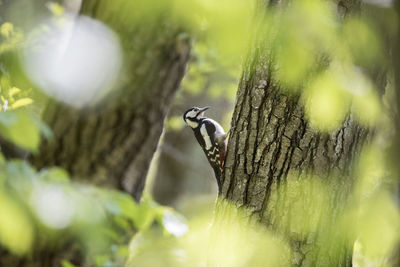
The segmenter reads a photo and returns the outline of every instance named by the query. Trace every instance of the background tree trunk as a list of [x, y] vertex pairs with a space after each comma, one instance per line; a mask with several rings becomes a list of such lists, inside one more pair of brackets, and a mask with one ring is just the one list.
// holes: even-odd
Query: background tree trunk
[[[348, 114], [341, 127], [330, 134], [321, 133], [311, 128], [306, 118], [299, 96], [282, 89], [274, 79], [274, 67], [267, 43], [261, 37], [264, 33], [259, 31], [245, 64], [239, 87], [231, 125], [235, 127], [229, 141], [223, 181], [222, 197], [249, 212], [249, 217], [278, 230], [284, 225], [287, 232], [282, 234], [288, 236], [294, 252], [292, 260], [295, 266], [351, 266], [351, 242], [342, 239], [339, 255], [330, 256], [328, 252], [331, 248], [320, 247], [317, 233], [302, 237], [290, 231], [296, 222], [290, 220], [289, 210], [292, 203], [284, 196], [279, 196], [278, 188], [290, 177], [304, 177], [311, 174], [316, 175], [324, 181], [334, 193], [330, 200], [333, 204], [328, 218], [334, 222], [352, 185], [350, 178], [351, 165], [368, 134], [368, 130], [360, 126], [354, 119], [352, 114]], [[339, 1], [338, 11], [350, 12], [360, 8], [360, 1]], [[277, 210], [281, 210], [282, 219], [271, 215]], [[317, 192], [311, 188], [303, 193], [309, 196]], [[217, 213], [223, 213], [224, 205], [217, 205]], [[303, 216], [308, 217], [307, 210]]]
[[87, 0], [83, 2], [81, 13], [99, 19], [116, 31], [120, 37], [124, 51], [125, 64], [124, 69], [124, 83], [117, 96], [113, 95], [99, 107], [95, 109], [84, 109], [78, 110], [53, 101], [46, 107], [43, 117], [54, 133], [54, 139], [43, 143], [40, 149], [40, 153], [31, 160], [37, 168], [53, 166], [59, 166], [66, 169], [71, 176], [94, 183], [121, 189], [130, 193], [136, 200], [140, 199], [144, 186], [148, 168], [162, 131], [164, 119], [176, 91], [184, 74], [186, 63], [189, 57], [189, 48], [188, 41], [184, 38], [179, 38], [180, 31], [165, 18], [145, 20], [136, 25], [132, 25], [126, 22], [120, 12], [133, 6], [126, 1], [117, 1], [112, 11], [108, 8], [111, 4], [101, 0]]

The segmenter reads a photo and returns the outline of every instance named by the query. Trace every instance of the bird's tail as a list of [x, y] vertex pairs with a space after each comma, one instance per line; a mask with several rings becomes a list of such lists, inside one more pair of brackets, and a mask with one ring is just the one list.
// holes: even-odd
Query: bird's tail
[[222, 172], [222, 168], [219, 166], [217, 166], [213, 168], [214, 170], [215, 176], [217, 181], [218, 189], [218, 194], [219, 196], [222, 190], [222, 184], [221, 180]]

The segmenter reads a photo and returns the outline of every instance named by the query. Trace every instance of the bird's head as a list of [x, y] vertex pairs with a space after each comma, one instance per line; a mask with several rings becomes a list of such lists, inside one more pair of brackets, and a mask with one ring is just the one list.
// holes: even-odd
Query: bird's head
[[197, 107], [193, 107], [189, 109], [184, 113], [183, 118], [186, 124], [190, 126], [192, 128], [197, 128], [199, 124], [200, 119], [204, 118], [204, 112], [209, 108], [208, 106], [206, 107], [201, 108]]

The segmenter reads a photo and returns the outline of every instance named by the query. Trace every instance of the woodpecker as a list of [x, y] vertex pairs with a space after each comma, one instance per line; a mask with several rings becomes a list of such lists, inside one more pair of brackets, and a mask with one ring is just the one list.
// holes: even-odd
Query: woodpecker
[[193, 107], [184, 112], [183, 118], [186, 124], [191, 127], [198, 142], [202, 148], [210, 164], [214, 171], [216, 178], [218, 186], [218, 191], [220, 194], [222, 187], [221, 180], [221, 176], [225, 158], [226, 153], [227, 139], [227, 135], [221, 125], [217, 122], [211, 119], [204, 116], [204, 112], [210, 107], [205, 107], [201, 108], [197, 107]]

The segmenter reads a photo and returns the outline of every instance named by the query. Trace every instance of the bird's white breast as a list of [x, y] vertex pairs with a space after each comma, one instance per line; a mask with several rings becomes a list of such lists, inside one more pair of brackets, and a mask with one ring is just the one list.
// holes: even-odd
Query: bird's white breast
[[208, 136], [207, 130], [205, 124], [203, 124], [200, 129], [200, 133], [201, 133], [205, 142], [205, 146], [206, 150], [209, 150], [212, 146], [211, 140], [209, 134]]
[[188, 119], [186, 122], [191, 128], [197, 128], [199, 123], [198, 122], [192, 121]]

